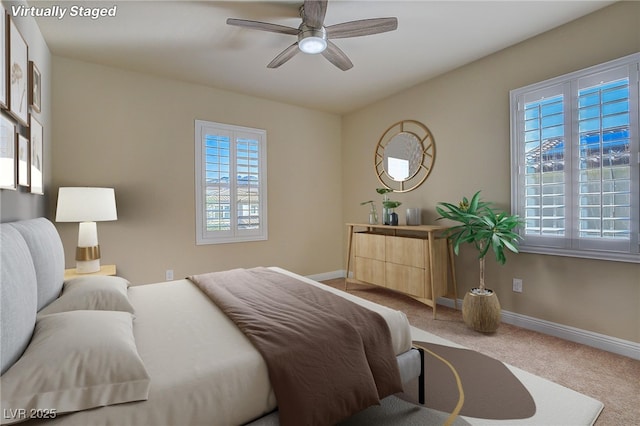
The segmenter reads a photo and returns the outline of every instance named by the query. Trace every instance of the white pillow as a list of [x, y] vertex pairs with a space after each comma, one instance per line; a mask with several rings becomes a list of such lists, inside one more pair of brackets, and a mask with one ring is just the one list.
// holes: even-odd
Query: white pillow
[[52, 302], [38, 313], [38, 317], [50, 314], [75, 310], [100, 310], [121, 311], [134, 313], [134, 309], [129, 300], [127, 290], [130, 284], [126, 279], [114, 276], [105, 276], [93, 275], [84, 277], [75, 278], [65, 282], [61, 296]]
[[53, 411], [54, 415], [108, 405], [148, 399], [150, 378], [137, 351], [133, 334], [132, 315], [126, 312], [77, 310], [44, 316], [37, 320], [32, 340], [21, 358], [0, 377], [2, 414], [0, 424], [11, 424]]

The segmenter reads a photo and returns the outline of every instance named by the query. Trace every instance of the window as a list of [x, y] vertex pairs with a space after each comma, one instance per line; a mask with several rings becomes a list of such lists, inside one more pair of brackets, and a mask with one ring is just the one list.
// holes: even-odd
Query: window
[[195, 174], [196, 192], [196, 244], [209, 244], [267, 240], [266, 139], [266, 131], [204, 121], [195, 120], [195, 140], [196, 170]]
[[523, 219], [521, 251], [635, 262], [640, 262], [640, 226], [639, 81], [640, 53], [522, 88], [511, 91], [512, 211]]

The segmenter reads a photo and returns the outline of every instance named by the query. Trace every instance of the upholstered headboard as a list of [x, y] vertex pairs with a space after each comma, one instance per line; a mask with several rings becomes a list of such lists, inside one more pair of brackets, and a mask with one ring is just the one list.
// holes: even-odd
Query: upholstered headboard
[[0, 224], [0, 353], [1, 375], [22, 355], [30, 340], [35, 326], [37, 312], [59, 296], [64, 282], [64, 251], [58, 232], [52, 223], [44, 217], [22, 221]]

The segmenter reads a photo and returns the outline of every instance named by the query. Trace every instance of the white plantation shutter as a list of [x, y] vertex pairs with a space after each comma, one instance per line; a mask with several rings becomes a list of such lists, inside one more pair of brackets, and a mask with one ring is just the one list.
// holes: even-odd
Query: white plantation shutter
[[560, 84], [526, 93], [522, 98], [518, 112], [521, 131], [521, 151], [519, 185], [523, 188], [520, 208], [524, 214], [519, 213], [525, 220], [524, 233], [539, 244], [550, 246], [563, 247], [566, 231], [568, 210], [566, 205], [567, 177], [565, 173], [566, 153], [565, 131], [567, 116], [564, 106], [564, 85]]
[[196, 120], [195, 125], [196, 169], [196, 228], [197, 244], [208, 244], [263, 240], [267, 240], [266, 143], [266, 132], [262, 130]]
[[[578, 236], [577, 241], [581, 248], [597, 248], [606, 244], [607, 250], [628, 251], [634, 242], [637, 248], [637, 226], [635, 236], [632, 235], [631, 192], [632, 183], [631, 146], [631, 88], [637, 88], [637, 77], [634, 86], [631, 85], [629, 67], [625, 65], [579, 79], [577, 83], [578, 94], [577, 131], [580, 142], [578, 155], [580, 161], [576, 171], [578, 206]], [[634, 134], [636, 139], [635, 150], [637, 154], [637, 120]], [[638, 159], [636, 154], [635, 168], [637, 173]], [[637, 117], [637, 95], [635, 112]], [[635, 188], [637, 196], [637, 178]]]
[[640, 262], [639, 234], [640, 230], [639, 135], [639, 83], [640, 53], [564, 76], [511, 91], [512, 210], [524, 219], [522, 251], [627, 261]]

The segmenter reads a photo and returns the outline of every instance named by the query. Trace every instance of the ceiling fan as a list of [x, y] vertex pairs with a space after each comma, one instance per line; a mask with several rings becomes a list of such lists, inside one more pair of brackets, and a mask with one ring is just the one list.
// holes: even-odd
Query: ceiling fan
[[297, 36], [298, 40], [287, 48], [272, 60], [266, 67], [271, 68], [277, 68], [289, 60], [300, 51], [310, 54], [321, 54], [334, 65], [344, 71], [352, 68], [353, 64], [346, 54], [330, 40], [334, 39], [356, 37], [387, 32], [397, 29], [397, 17], [367, 19], [347, 22], [324, 27], [324, 23], [328, 0], [304, 0], [304, 4], [300, 8], [300, 15], [303, 21], [298, 28], [257, 21], [228, 18], [226, 24], [257, 30], [293, 35]]

